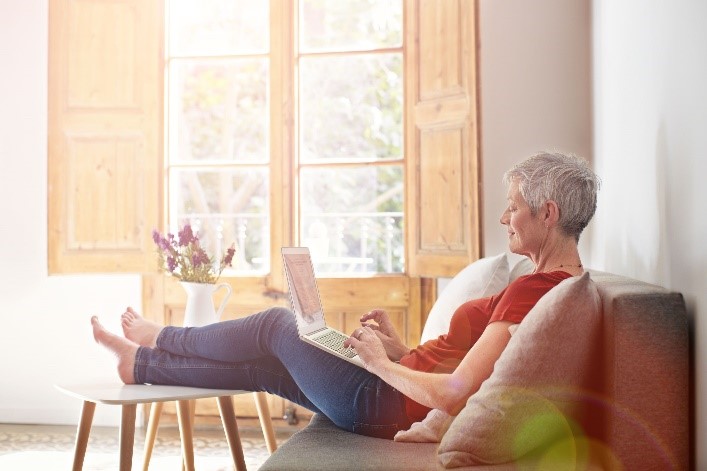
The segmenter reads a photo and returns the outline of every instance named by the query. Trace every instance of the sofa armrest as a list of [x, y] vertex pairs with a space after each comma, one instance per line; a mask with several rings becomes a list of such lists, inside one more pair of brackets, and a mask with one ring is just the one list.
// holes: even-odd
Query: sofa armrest
[[606, 419], [602, 437], [626, 469], [689, 469], [689, 340], [687, 314], [682, 295], [657, 286], [623, 277], [604, 273], [592, 273], [603, 301], [604, 337], [604, 397], [600, 398]]

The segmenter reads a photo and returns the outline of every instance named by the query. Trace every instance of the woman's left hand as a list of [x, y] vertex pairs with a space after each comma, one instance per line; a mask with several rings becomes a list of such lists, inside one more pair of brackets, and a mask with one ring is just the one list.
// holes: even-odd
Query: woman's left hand
[[373, 372], [377, 363], [384, 361], [388, 361], [388, 356], [382, 342], [371, 327], [363, 326], [355, 329], [350, 338], [344, 342], [344, 347], [349, 347], [354, 349], [363, 362], [366, 369]]

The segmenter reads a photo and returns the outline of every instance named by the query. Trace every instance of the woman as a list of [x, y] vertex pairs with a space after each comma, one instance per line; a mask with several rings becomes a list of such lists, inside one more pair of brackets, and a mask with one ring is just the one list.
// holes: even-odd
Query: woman
[[273, 308], [248, 317], [195, 328], [163, 327], [141, 317], [130, 308], [122, 316], [123, 338], [105, 330], [94, 315], [92, 322], [95, 339], [117, 355], [119, 376], [124, 383], [172, 384], [203, 387], [263, 391], [279, 395], [313, 411], [324, 414], [340, 427], [361, 434], [388, 438], [423, 418], [431, 408], [439, 408], [454, 416], [462, 409], [468, 399], [492, 373], [494, 364], [510, 340], [511, 332], [543, 295], [562, 280], [584, 273], [577, 246], [580, 235], [594, 214], [599, 180], [582, 159], [557, 153], [542, 153], [531, 157], [506, 172], [503, 180], [508, 186], [508, 205], [499, 222], [507, 227], [510, 251], [529, 257], [535, 265], [534, 273], [518, 279], [497, 295], [465, 303], [456, 310], [451, 320], [449, 333], [413, 349], [403, 345], [384, 310], [374, 310], [361, 316], [362, 326], [354, 331], [346, 343], [356, 350], [366, 366], [364, 370], [299, 340], [293, 313], [283, 308]]

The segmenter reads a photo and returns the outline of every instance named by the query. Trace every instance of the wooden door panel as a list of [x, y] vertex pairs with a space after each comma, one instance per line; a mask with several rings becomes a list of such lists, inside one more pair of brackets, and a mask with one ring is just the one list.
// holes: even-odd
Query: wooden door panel
[[406, 192], [407, 261], [409, 274], [420, 276], [452, 276], [469, 263], [479, 258], [481, 249], [480, 226], [480, 200], [476, 82], [476, 6], [474, 0], [406, 0], [406, 41]]
[[152, 254], [151, 231], [159, 222], [159, 203], [162, 112], [161, 100], [163, 81], [160, 72], [162, 41], [162, 2], [158, 0], [127, 0], [119, 2], [107, 2], [99, 0], [58, 0], [49, 2], [48, 154], [48, 273], [145, 272], [155, 268], [156, 262]]

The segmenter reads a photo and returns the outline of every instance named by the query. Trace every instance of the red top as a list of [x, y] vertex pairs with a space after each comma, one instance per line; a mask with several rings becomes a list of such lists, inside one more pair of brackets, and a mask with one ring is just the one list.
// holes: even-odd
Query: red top
[[[544, 294], [563, 280], [573, 276], [563, 271], [533, 274], [520, 277], [499, 293], [490, 297], [471, 300], [461, 305], [454, 313], [450, 321], [449, 333], [428, 341], [414, 349], [400, 359], [400, 364], [412, 369], [425, 372], [446, 373], [453, 372], [490, 323], [503, 320], [516, 324], [521, 322], [530, 310]], [[421, 421], [431, 409], [406, 397], [406, 410], [410, 421]]]

